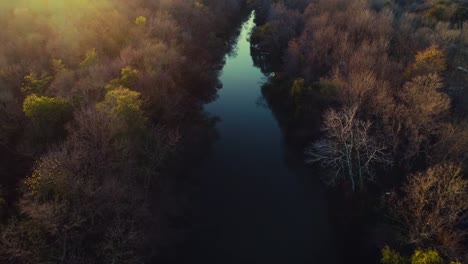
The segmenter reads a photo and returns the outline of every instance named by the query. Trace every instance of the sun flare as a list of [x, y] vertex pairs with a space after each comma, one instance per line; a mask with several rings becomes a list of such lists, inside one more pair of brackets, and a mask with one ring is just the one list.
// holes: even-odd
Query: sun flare
[[18, 9], [27, 9], [37, 11], [49, 12], [66, 11], [68, 10], [73, 11], [79, 11], [80, 9], [101, 8], [107, 7], [111, 6], [111, 1], [107, 0], [98, 0], [94, 1], [90, 0], [19, 0], [15, 1], [0, 3], [0, 9], [6, 10], [12, 7]]

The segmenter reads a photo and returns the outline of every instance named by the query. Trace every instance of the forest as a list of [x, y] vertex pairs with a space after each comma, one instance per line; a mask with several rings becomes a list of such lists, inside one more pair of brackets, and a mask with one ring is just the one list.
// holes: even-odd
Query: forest
[[[19, 0], [0, 2], [0, 210], [0, 263], [281, 263], [297, 249], [309, 257], [289, 263], [310, 263], [455, 264], [468, 263], [468, 2], [464, 0]], [[291, 181], [293, 176], [271, 168], [279, 161], [294, 175], [297, 188], [305, 191], [304, 197], [315, 194], [306, 184], [310, 182], [324, 195], [324, 219], [333, 231], [333, 259], [313, 256], [314, 246], [304, 242], [294, 249], [277, 250], [248, 248], [258, 256], [247, 256], [240, 246], [259, 243], [267, 237], [282, 240], [271, 230], [286, 231], [294, 220], [264, 222], [270, 215], [257, 216], [266, 206], [290, 219], [278, 204], [296, 208], [285, 193], [271, 191], [276, 202], [270, 201], [261, 189], [288, 188], [287, 184], [271, 187], [279, 174], [283, 182]], [[244, 58], [241, 43], [246, 24], [254, 16], [253, 29], [248, 34], [248, 62], [263, 75], [260, 85], [248, 88], [259, 92], [259, 99], [251, 105], [267, 111], [280, 136], [256, 129], [267, 119], [256, 112], [250, 113], [234, 94], [221, 92], [243, 90], [250, 73], [227, 67], [233, 58]], [[206, 218], [230, 211], [243, 214], [239, 219], [214, 218], [213, 235], [198, 230], [204, 211], [199, 208], [224, 208], [207, 214]], [[258, 142], [263, 138], [273, 139], [280, 147], [272, 154], [268, 144], [255, 146], [255, 152], [246, 153], [244, 134]], [[233, 226], [239, 227], [249, 237], [223, 237], [229, 244], [205, 240], [228, 233], [214, 234]], [[220, 129], [233, 115], [244, 120], [229, 127], [236, 138]], [[225, 102], [228, 114], [213, 112], [206, 107], [218, 101]], [[261, 218], [259, 225], [272, 226], [267, 232], [248, 229]], [[251, 203], [248, 211], [238, 198], [242, 196]], [[223, 256], [213, 262], [204, 257], [211, 254]], [[241, 182], [237, 173], [254, 178]], [[240, 173], [228, 172], [239, 166], [246, 169]], [[316, 207], [301, 209], [313, 215]], [[277, 159], [269, 158], [273, 154], [284, 155]], [[196, 253], [200, 244], [207, 249]], [[202, 175], [213, 174], [216, 181]], [[269, 200], [258, 205], [254, 200]]]

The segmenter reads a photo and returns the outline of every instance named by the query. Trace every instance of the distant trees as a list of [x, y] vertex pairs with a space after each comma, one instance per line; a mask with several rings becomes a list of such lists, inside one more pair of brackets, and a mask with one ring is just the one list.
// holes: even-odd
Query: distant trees
[[106, 90], [113, 90], [113, 89], [122, 87], [126, 88], [130, 87], [134, 87], [138, 79], [139, 75], [139, 71], [128, 66], [121, 69], [121, 76], [122, 77], [111, 80], [105, 87]]
[[193, 1], [178, 0], [164, 1], [124, 1], [112, 0], [112, 5], [102, 4], [102, 1], [84, 3], [77, 1], [56, 9], [26, 3], [2, 4], [0, 22], [3, 29], [0, 33], [0, 39], [9, 39], [0, 45], [0, 143], [16, 151], [34, 155], [36, 164], [24, 182], [17, 205], [18, 213], [5, 218], [0, 230], [0, 263], [149, 263], [160, 248], [149, 246], [151, 242], [169, 243], [161, 231], [165, 221], [174, 210], [177, 198], [169, 188], [175, 188], [173, 177], [169, 177], [174, 167], [180, 167], [182, 158], [174, 160], [174, 155], [180, 151], [182, 142], [188, 146], [190, 131], [201, 130], [207, 119], [199, 106], [216, 92], [213, 82], [217, 80], [218, 66], [229, 47], [228, 42], [243, 2], [239, 0]]
[[[400, 212], [401, 228], [407, 230], [406, 237], [415, 251], [412, 257], [404, 257], [387, 247], [381, 263], [444, 263], [444, 259], [465, 260], [466, 256], [461, 248], [466, 242], [466, 186], [467, 150], [466, 99], [463, 95], [468, 78], [464, 71], [468, 57], [466, 53], [467, 37], [466, 31], [461, 30], [466, 19], [462, 18], [467, 6], [461, 1], [374, 1], [318, 0], [307, 3], [304, 9], [291, 7], [292, 1], [277, 1], [278, 6], [296, 12], [299, 22], [291, 24], [302, 29], [294, 35], [272, 25], [273, 21], [287, 21], [292, 17], [289, 12], [276, 12], [281, 18], [274, 19], [275, 9], [271, 8], [264, 24], [258, 26], [252, 37], [252, 42], [263, 52], [271, 52], [272, 43], [277, 43], [280, 36], [289, 39], [281, 69], [286, 75], [274, 75], [270, 93], [282, 94], [286, 98], [268, 102], [280, 104], [288, 115], [286, 126], [303, 137], [311, 139], [319, 137], [305, 148], [306, 162], [319, 164], [327, 169], [325, 183], [348, 182], [352, 190], [362, 189], [365, 181], [374, 180], [375, 171], [393, 178], [376, 182], [376, 189], [381, 190], [405, 184], [403, 193], [388, 207]], [[325, 111], [320, 132], [310, 123], [318, 111]], [[311, 109], [313, 104], [319, 110], [302, 113], [303, 118], [296, 118], [297, 109]], [[391, 162], [396, 170], [385, 169]], [[400, 176], [409, 175], [406, 181]]]
[[[290, 42], [286, 58], [286, 68], [295, 68], [300, 71], [289, 73], [302, 76], [308, 81], [313, 81], [333, 70], [353, 69], [349, 65], [349, 60], [357, 50], [365, 49], [367, 56], [372, 55], [376, 56], [383, 55], [382, 51], [387, 50], [390, 41], [392, 18], [391, 13], [386, 10], [376, 12], [370, 9], [366, 1], [352, 1], [335, 0], [331, 1], [315, 1], [309, 4], [304, 13], [304, 29], [301, 34]], [[289, 65], [300, 63], [294, 67], [289, 67]], [[366, 63], [373, 63], [373, 58]], [[351, 10], [360, 10], [357, 13]]]
[[298, 11], [287, 8], [284, 4], [281, 3], [277, 4], [273, 4], [268, 18], [268, 22], [254, 29], [251, 38], [251, 44], [255, 45], [263, 51], [269, 52], [273, 56], [280, 56], [287, 46], [290, 39], [291, 39], [301, 32], [302, 28], [302, 21], [300, 13]]

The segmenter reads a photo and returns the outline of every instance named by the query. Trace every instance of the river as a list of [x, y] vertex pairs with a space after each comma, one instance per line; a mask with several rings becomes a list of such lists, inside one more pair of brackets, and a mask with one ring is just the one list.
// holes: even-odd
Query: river
[[[261, 86], [267, 79], [254, 65], [250, 51], [249, 35], [254, 26], [254, 12], [242, 26], [235, 51], [228, 55], [219, 79], [224, 86], [218, 91], [218, 98], [205, 106], [205, 110], [212, 116], [220, 117], [217, 126], [219, 138], [215, 143], [211, 154], [196, 173], [200, 180], [200, 196], [197, 200], [195, 220], [196, 229], [191, 236], [190, 253], [184, 255], [185, 263], [214, 263], [218, 264], [241, 263], [296, 263], [334, 263], [334, 245], [332, 229], [329, 223], [324, 189], [319, 179], [307, 174], [305, 169], [288, 166], [282, 133], [271, 111], [262, 101]], [[309, 178], [314, 178], [312, 185], [307, 183]]]

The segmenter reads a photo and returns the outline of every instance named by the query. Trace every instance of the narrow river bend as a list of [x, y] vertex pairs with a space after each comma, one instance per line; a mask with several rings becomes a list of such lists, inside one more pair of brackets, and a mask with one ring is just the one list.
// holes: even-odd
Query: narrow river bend
[[197, 228], [190, 240], [190, 253], [183, 256], [191, 263], [214, 263], [218, 264], [241, 263], [290, 263], [294, 264], [309, 263], [334, 263], [333, 236], [329, 221], [323, 188], [317, 179], [317, 184], [305, 184], [304, 169], [292, 168], [286, 164], [286, 153], [281, 131], [270, 109], [262, 104], [261, 86], [266, 80], [260, 70], [254, 66], [250, 51], [249, 35], [254, 26], [254, 12], [242, 26], [235, 54], [226, 56], [226, 62], [220, 77], [223, 87], [218, 92], [218, 98], [205, 106], [205, 111], [220, 118], [217, 128], [220, 138], [216, 141], [212, 153], [196, 174], [201, 180], [200, 193], [195, 220]]

